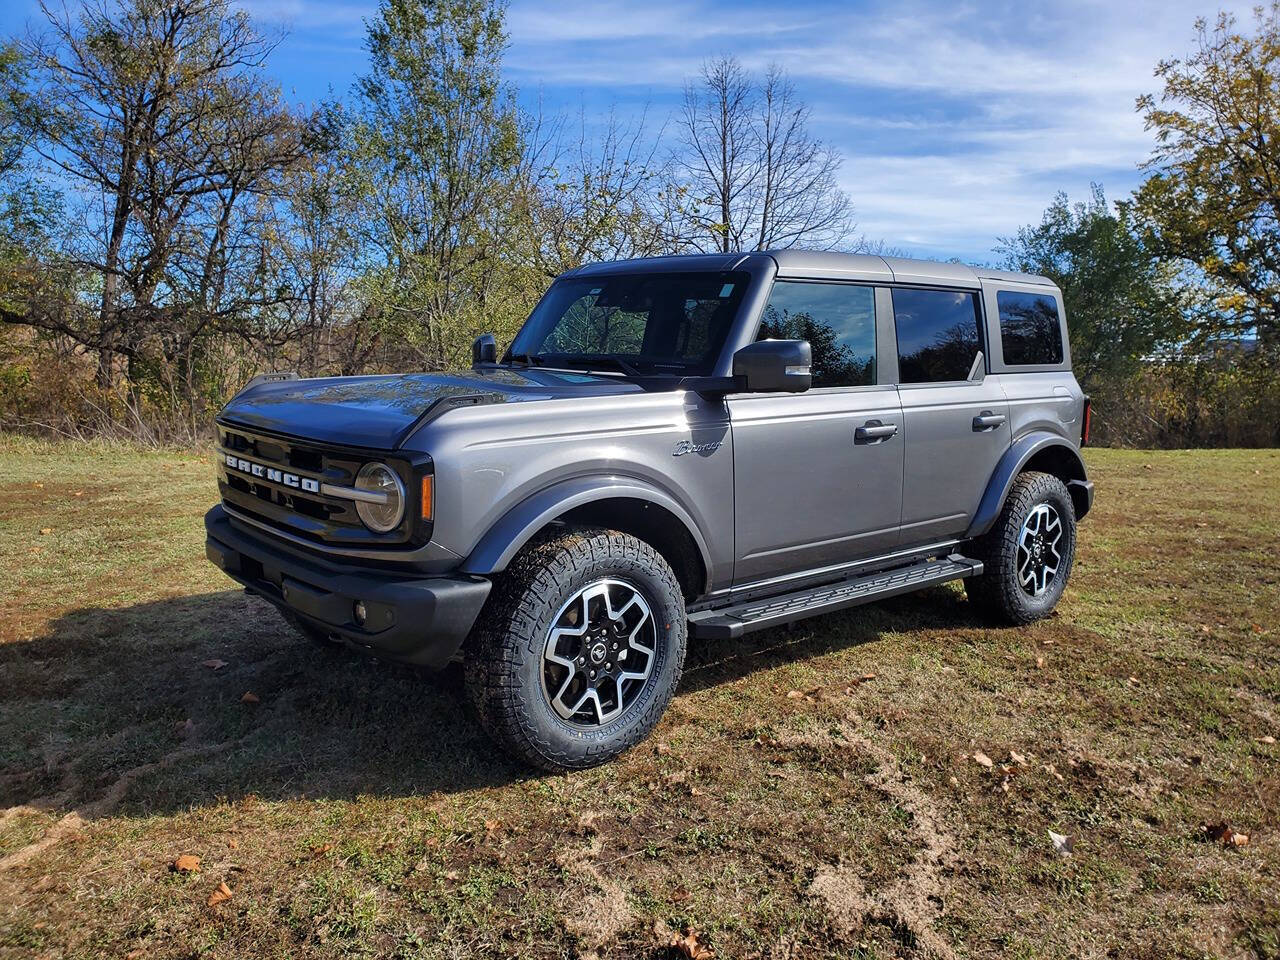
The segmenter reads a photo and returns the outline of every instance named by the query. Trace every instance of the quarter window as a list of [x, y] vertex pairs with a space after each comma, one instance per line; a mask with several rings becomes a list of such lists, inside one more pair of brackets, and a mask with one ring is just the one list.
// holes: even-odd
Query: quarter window
[[845, 284], [779, 281], [774, 284], [761, 324], [758, 339], [799, 339], [809, 341], [812, 351], [812, 386], [827, 387], [869, 385], [876, 382], [876, 343], [874, 289], [867, 287]]
[[1059, 313], [1056, 300], [1052, 296], [1008, 291], [1000, 291], [997, 295], [1004, 363], [1013, 365], [1057, 364], [1063, 361], [1063, 348]]
[[963, 291], [924, 290], [896, 288], [892, 291], [899, 358], [899, 376], [902, 383], [944, 382], [966, 380], [981, 346], [977, 294]]

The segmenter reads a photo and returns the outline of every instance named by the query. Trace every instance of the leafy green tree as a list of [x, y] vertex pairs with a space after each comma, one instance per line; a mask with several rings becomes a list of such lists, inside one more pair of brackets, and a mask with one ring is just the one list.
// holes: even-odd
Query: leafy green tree
[[1190, 332], [1184, 300], [1174, 269], [1161, 261], [1134, 229], [1130, 208], [1123, 204], [1114, 212], [1105, 199], [1102, 187], [1095, 184], [1089, 201], [1071, 205], [1065, 193], [1058, 194], [1038, 225], [1023, 226], [1014, 237], [1001, 239], [998, 250], [1003, 268], [1048, 276], [1062, 289], [1070, 334], [1072, 357], [1077, 376], [1086, 387], [1127, 375], [1136, 368], [1140, 359], [1162, 346], [1180, 343]]
[[1155, 254], [1178, 261], [1212, 281], [1221, 293], [1216, 306], [1228, 332], [1253, 329], [1264, 343], [1280, 342], [1280, 5], [1255, 8], [1255, 32], [1251, 36], [1239, 30], [1234, 17], [1222, 12], [1211, 28], [1204, 19], [1196, 21], [1197, 49], [1188, 57], [1160, 62], [1155, 73], [1165, 86], [1159, 97], [1147, 95], [1136, 101], [1149, 129], [1156, 133], [1158, 144], [1147, 165], [1153, 173], [1137, 193], [1136, 209], [1147, 243]]
[[365, 195], [363, 240], [367, 257], [366, 292], [389, 330], [412, 345], [429, 368], [458, 362], [470, 332], [514, 324], [509, 285], [515, 268], [506, 241], [516, 200], [512, 193], [522, 158], [520, 124], [513, 97], [501, 81], [501, 59], [506, 44], [502, 6], [489, 0], [383, 0], [368, 27], [369, 73], [359, 80], [354, 157]]

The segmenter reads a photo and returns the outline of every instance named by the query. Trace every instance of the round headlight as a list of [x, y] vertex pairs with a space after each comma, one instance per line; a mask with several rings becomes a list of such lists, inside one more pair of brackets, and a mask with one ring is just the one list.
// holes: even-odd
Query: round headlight
[[355, 482], [356, 489], [384, 495], [386, 500], [379, 502], [356, 500], [356, 509], [361, 521], [373, 532], [385, 533], [395, 529], [400, 523], [404, 515], [406, 498], [404, 487], [398, 475], [384, 463], [367, 463], [358, 473]]

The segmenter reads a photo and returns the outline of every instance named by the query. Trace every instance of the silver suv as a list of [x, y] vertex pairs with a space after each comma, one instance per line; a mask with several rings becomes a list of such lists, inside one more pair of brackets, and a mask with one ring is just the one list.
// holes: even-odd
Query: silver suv
[[1064, 591], [1076, 549], [1076, 522], [1089, 511], [1094, 493], [1079, 452], [1088, 435], [1089, 404], [1073, 376], [1061, 292], [1044, 277], [877, 256], [782, 251], [651, 259], [585, 266], [557, 278], [501, 358], [491, 335], [476, 339], [471, 373], [308, 379], [272, 373], [253, 380], [218, 416], [220, 503], [206, 515], [208, 558], [250, 591], [271, 601], [305, 636], [435, 668], [461, 658], [469, 697], [487, 731], [515, 757], [549, 769], [597, 764], [642, 740], [656, 724], [677, 687], [689, 636], [725, 639], [963, 577], [974, 608], [1005, 622], [1023, 624], [1048, 615]]

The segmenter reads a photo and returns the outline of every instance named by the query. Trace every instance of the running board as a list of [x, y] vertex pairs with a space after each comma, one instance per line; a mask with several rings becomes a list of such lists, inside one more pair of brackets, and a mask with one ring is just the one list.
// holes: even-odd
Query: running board
[[946, 558], [923, 561], [910, 565], [782, 595], [745, 601], [732, 606], [699, 611], [689, 616], [692, 634], [698, 638], [715, 639], [736, 639], [747, 633], [782, 625], [811, 616], [828, 613], [917, 590], [961, 578], [981, 574], [984, 568], [981, 562], [953, 553]]

